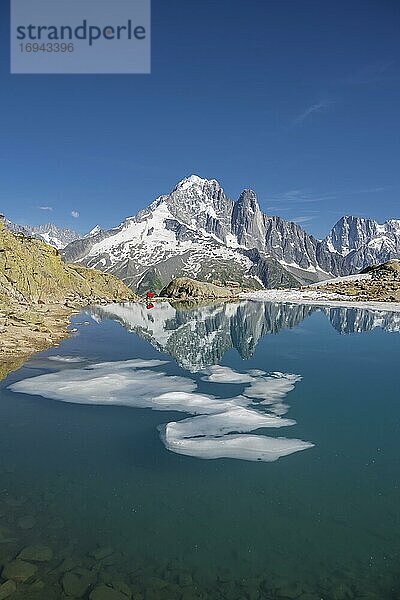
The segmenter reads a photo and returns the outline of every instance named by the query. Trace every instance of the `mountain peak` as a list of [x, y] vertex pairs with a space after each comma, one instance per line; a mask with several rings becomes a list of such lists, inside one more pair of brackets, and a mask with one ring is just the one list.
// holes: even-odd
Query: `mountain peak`
[[85, 237], [87, 237], [94, 236], [103, 231], [99, 224], [97, 225], [89, 231], [86, 235]]
[[179, 182], [174, 189], [174, 191], [178, 190], [183, 191], [190, 188], [195, 187], [204, 187], [206, 184], [215, 186], [220, 187], [219, 183], [214, 179], [209, 180], [201, 177], [195, 174], [192, 174]]
[[260, 211], [257, 196], [254, 190], [250, 189], [245, 189], [241, 194], [237, 202], [239, 204], [245, 209], [251, 212], [256, 212]]

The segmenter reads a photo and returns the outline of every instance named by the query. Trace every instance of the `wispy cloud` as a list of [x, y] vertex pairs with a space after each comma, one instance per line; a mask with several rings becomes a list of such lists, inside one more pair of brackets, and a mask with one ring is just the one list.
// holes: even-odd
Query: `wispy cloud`
[[399, 186], [393, 185], [377, 185], [369, 187], [350, 189], [339, 189], [328, 192], [323, 192], [319, 193], [313, 192], [309, 189], [293, 189], [271, 195], [268, 199], [266, 204], [271, 203], [268, 210], [283, 210], [287, 211], [292, 210], [296, 206], [301, 206], [319, 202], [325, 202], [339, 200], [343, 198], [350, 198], [355, 195], [380, 194], [397, 190]]
[[305, 223], [315, 219], [318, 216], [316, 215], [311, 215], [307, 216], [306, 215], [302, 216], [299, 216], [291, 218], [291, 220], [298, 224], [303, 223]]
[[80, 213], [76, 210], [72, 210], [71, 212], [71, 216], [76, 219], [80, 217]]
[[288, 205], [287, 210], [292, 210], [294, 205], [298, 205], [314, 203], [329, 200], [333, 200], [337, 197], [335, 193], [326, 193], [316, 194], [306, 189], [295, 189], [273, 195], [268, 201], [278, 204], [274, 208], [281, 208], [280, 203]]
[[293, 125], [300, 125], [303, 123], [313, 115], [317, 113], [324, 113], [335, 103], [331, 100], [325, 100], [313, 104], [309, 106], [302, 112], [293, 120]]
[[49, 206], [39, 206], [37, 207], [39, 210], [46, 211], [53, 211], [53, 207]]

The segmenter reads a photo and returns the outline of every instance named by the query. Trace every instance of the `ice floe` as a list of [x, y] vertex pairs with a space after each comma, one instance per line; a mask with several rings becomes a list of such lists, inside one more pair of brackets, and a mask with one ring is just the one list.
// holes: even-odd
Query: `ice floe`
[[282, 401], [301, 378], [297, 375], [278, 373], [267, 374], [257, 370], [241, 373], [228, 367], [214, 366], [205, 370], [202, 379], [209, 383], [234, 383], [241, 386], [236, 396], [227, 398], [200, 392], [196, 380], [190, 377], [168, 374], [159, 368], [166, 365], [169, 361], [133, 359], [90, 364], [67, 370], [62, 369], [58, 371], [24, 379], [13, 384], [8, 388], [14, 392], [36, 395], [64, 402], [99, 405], [115, 405], [166, 411], [178, 411], [194, 416], [160, 426], [160, 436], [167, 449], [177, 453], [205, 459], [226, 457], [247, 460], [272, 461], [288, 454], [312, 447], [312, 443], [295, 439], [268, 437], [264, 435], [246, 435], [251, 432], [264, 428], [276, 428], [292, 426], [296, 422], [281, 416], [288, 408]]
[[54, 356], [48, 356], [47, 359], [51, 361], [61, 362], [68, 363], [80, 363], [85, 362], [86, 359], [78, 356], [57, 355], [52, 355]]

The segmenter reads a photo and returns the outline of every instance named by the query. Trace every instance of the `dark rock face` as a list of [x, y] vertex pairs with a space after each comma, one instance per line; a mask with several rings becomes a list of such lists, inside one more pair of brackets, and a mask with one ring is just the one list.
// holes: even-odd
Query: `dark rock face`
[[261, 213], [255, 192], [251, 190], [245, 190], [234, 205], [232, 213], [231, 228], [232, 233], [236, 236], [239, 243], [247, 248], [256, 248], [264, 251], [266, 243], [266, 229], [264, 215]]
[[289, 287], [357, 272], [372, 262], [382, 262], [400, 256], [400, 221], [393, 220], [381, 225], [371, 220], [354, 217], [343, 217], [324, 240], [320, 241], [310, 235], [299, 225], [276, 216], [268, 216], [261, 212], [255, 192], [249, 189], [245, 190], [236, 202], [230, 200], [216, 180], [206, 180], [194, 175], [181, 181], [170, 194], [158, 197], [151, 205], [112, 230], [99, 232], [72, 243], [62, 253], [67, 262], [78, 262], [120, 275], [133, 289], [141, 291], [153, 281], [160, 290], [173, 276], [185, 276], [209, 282], [216, 280], [224, 284], [231, 279], [249, 287]]

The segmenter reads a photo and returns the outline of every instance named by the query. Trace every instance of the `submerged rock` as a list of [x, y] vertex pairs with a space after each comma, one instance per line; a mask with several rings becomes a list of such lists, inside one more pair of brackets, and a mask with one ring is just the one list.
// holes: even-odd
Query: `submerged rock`
[[74, 570], [75, 568], [79, 566], [79, 562], [78, 560], [73, 558], [74, 557], [66, 557], [56, 569], [57, 572], [63, 573]]
[[22, 583], [26, 582], [32, 578], [36, 574], [37, 570], [36, 566], [30, 563], [17, 559], [7, 564], [3, 570], [2, 575], [3, 579], [10, 579], [17, 583]]
[[62, 579], [62, 586], [65, 593], [69, 596], [77, 598], [82, 598], [86, 593], [91, 585], [93, 584], [94, 578], [93, 574], [89, 571], [85, 569], [77, 569], [74, 571], [65, 573]]
[[119, 591], [105, 585], [100, 585], [93, 590], [89, 596], [90, 600], [127, 600], [128, 596], [125, 594]]
[[14, 593], [15, 592], [17, 588], [16, 584], [13, 580], [9, 580], [4, 583], [0, 585], [0, 600], [4, 600]]
[[130, 588], [125, 582], [119, 581], [117, 582], [113, 582], [112, 585], [113, 588], [118, 591], [125, 595], [128, 599], [132, 599], [132, 592]]
[[47, 546], [41, 545], [32, 545], [34, 546], [29, 546], [23, 549], [19, 555], [18, 559], [36, 562], [50, 562], [53, 557], [53, 552], [51, 548]]
[[99, 561], [104, 559], [112, 555], [114, 551], [113, 550], [112, 548], [108, 547], [101, 547], [103, 548], [99, 548], [89, 554], [96, 560]]

